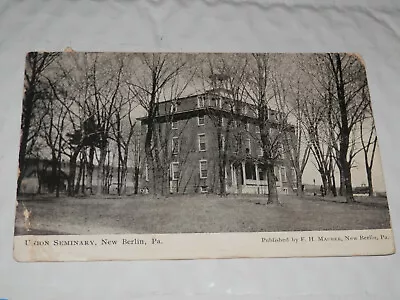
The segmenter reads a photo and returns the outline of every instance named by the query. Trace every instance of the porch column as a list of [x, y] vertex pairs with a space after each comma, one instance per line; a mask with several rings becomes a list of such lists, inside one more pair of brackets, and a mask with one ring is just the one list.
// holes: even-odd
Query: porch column
[[240, 163], [242, 164], [243, 181], [243, 185], [246, 185], [246, 175], [245, 166], [245, 162]]
[[258, 187], [260, 185], [259, 178], [258, 164], [255, 164], [256, 179], [257, 185]]

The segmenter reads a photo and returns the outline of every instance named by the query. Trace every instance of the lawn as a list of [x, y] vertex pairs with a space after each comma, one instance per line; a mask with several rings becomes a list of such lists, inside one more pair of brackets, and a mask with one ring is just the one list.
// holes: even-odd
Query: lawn
[[[245, 195], [240, 195], [221, 197], [214, 195], [194, 195], [190, 196], [176, 196], [158, 199], [151, 196], [121, 197], [108, 197], [100, 199], [95, 197], [79, 198], [42, 198], [38, 197], [25, 201], [19, 200], [17, 205], [15, 235], [34, 234], [108, 234], [153, 233], [235, 232], [330, 230], [363, 229], [378, 229], [390, 227], [390, 219], [385, 199], [364, 197], [359, 199], [360, 203], [350, 204], [333, 202], [341, 199], [322, 199], [318, 197], [309, 197], [302, 199], [292, 196], [281, 196], [282, 206], [265, 206], [265, 197]], [[28, 224], [24, 215], [25, 210], [30, 212]]]

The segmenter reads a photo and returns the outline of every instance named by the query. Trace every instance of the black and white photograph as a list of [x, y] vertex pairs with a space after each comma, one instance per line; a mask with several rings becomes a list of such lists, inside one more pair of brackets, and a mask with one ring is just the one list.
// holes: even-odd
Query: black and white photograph
[[[15, 235], [22, 242], [14, 245], [14, 251], [46, 251], [43, 246], [51, 247], [53, 253], [69, 250], [57, 246], [109, 246], [113, 236], [116, 243], [128, 246], [154, 247], [163, 244], [161, 237], [190, 236], [191, 240], [209, 233], [216, 239], [227, 234], [258, 233], [257, 240], [261, 248], [254, 256], [261, 256], [269, 244], [291, 242], [324, 242], [332, 249], [348, 242], [375, 242], [376, 253], [389, 254], [394, 252], [389, 211], [376, 130], [364, 61], [357, 53], [140, 53], [71, 52], [31, 52], [27, 54], [24, 78], [16, 206]], [[351, 255], [358, 252], [349, 249], [339, 254]], [[384, 234], [374, 235], [375, 230], [389, 230]], [[379, 250], [381, 240], [387, 244]], [[190, 258], [204, 257], [197, 253]], [[49, 260], [64, 260], [51, 256]]]

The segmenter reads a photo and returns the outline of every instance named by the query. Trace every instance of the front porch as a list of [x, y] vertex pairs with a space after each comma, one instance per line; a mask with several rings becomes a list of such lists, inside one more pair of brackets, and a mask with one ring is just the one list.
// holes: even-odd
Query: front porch
[[[260, 164], [251, 160], [247, 160], [242, 162], [238, 164], [230, 164], [230, 173], [231, 177], [227, 184], [227, 192], [235, 194], [268, 194], [268, 185], [267, 176], [266, 172], [262, 169]], [[280, 167], [275, 167], [276, 186], [277, 186], [278, 193], [288, 194], [288, 189], [283, 187], [280, 171]]]

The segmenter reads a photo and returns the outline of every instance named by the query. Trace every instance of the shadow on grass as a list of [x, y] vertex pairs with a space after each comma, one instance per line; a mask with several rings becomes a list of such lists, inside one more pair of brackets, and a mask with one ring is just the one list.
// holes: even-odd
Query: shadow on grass
[[351, 203], [346, 202], [346, 201], [345, 197], [331, 197], [311, 196], [304, 196], [303, 198], [299, 198], [305, 200], [321, 202], [334, 203], [345, 205], [357, 205], [376, 208], [382, 208], [389, 209], [388, 203], [386, 198], [376, 197], [355, 197], [355, 201]]

